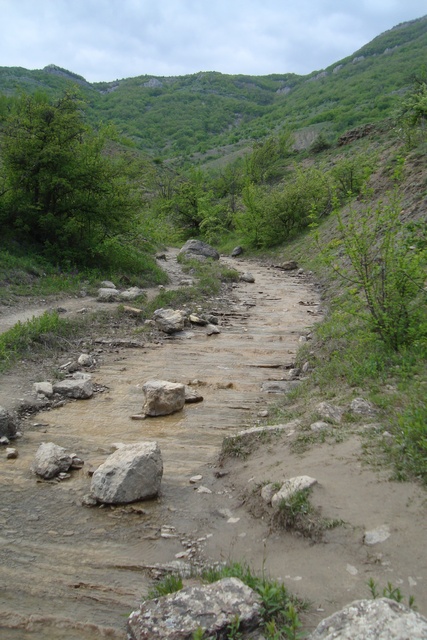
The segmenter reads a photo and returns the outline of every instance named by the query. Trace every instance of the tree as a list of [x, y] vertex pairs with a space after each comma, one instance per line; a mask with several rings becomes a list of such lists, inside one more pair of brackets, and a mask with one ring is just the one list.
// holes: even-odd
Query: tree
[[131, 180], [129, 159], [106, 148], [108, 131], [94, 132], [83, 122], [83, 102], [73, 93], [67, 92], [52, 104], [45, 95], [25, 96], [19, 100], [15, 109], [4, 121], [1, 145], [3, 176], [2, 221], [17, 238], [37, 243], [47, 256], [60, 262], [66, 260], [73, 263], [89, 262], [97, 254], [105, 240], [127, 232], [132, 228], [138, 208], [139, 197], [135, 183]]

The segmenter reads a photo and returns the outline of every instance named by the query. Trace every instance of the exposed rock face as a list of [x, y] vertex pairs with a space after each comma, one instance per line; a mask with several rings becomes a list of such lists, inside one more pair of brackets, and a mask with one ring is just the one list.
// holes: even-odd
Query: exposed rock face
[[53, 385], [53, 392], [61, 395], [77, 399], [86, 399], [92, 397], [93, 393], [93, 386], [91, 380], [85, 377], [80, 379], [68, 379], [58, 382]]
[[401, 604], [386, 598], [381, 598], [374, 600], [362, 600], [354, 602], [338, 612], [323, 620], [307, 640], [366, 640], [372, 639], [379, 640], [425, 640], [427, 636], [427, 619]]
[[162, 455], [157, 442], [142, 442], [135, 444], [122, 446], [112, 454], [106, 460], [93, 474], [91, 484], [91, 494], [100, 502], [108, 504], [121, 504], [154, 497], [159, 493], [163, 469]]
[[156, 310], [153, 315], [153, 318], [158, 328], [164, 333], [171, 334], [183, 330], [185, 325], [185, 320], [186, 318], [184, 314], [181, 310], [165, 309], [161, 308]]
[[11, 413], [4, 408], [0, 406], [0, 437], [14, 438], [18, 429], [18, 421], [16, 417]]
[[51, 442], [46, 443], [41, 443], [36, 453], [35, 459], [32, 466], [32, 471], [37, 475], [47, 480], [55, 477], [60, 473], [68, 471], [72, 463], [72, 456], [67, 453], [65, 449]]
[[152, 380], [147, 382], [141, 387], [145, 395], [145, 401], [142, 409], [146, 416], [154, 416], [167, 415], [181, 410], [185, 403], [185, 385], [161, 380]]
[[214, 248], [207, 244], [201, 241], [193, 239], [189, 239], [183, 246], [177, 255], [183, 255], [189, 258], [202, 257], [202, 259], [209, 258], [216, 260], [219, 260], [219, 254]]
[[129, 638], [133, 640], [191, 640], [195, 631], [200, 627], [205, 631], [205, 637], [226, 638], [227, 627], [235, 621], [237, 616], [240, 621], [242, 630], [249, 630], [257, 627], [260, 623], [260, 600], [257, 594], [238, 579], [234, 578], [226, 578], [215, 583], [205, 586], [187, 587], [176, 593], [143, 603], [139, 609], [131, 614], [128, 621], [128, 628]]

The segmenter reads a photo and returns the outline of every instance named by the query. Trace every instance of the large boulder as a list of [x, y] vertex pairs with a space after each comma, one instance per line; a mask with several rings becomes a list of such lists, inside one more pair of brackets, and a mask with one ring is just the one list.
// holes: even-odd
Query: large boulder
[[57, 382], [53, 386], [53, 392], [68, 397], [78, 399], [86, 399], [92, 397], [93, 393], [93, 385], [89, 377], [83, 377], [79, 379], [67, 379]]
[[150, 380], [143, 384], [142, 390], [145, 395], [145, 401], [142, 410], [145, 415], [150, 416], [154, 416], [167, 415], [181, 410], [184, 406], [186, 397], [185, 394], [185, 385], [180, 383], [174, 383], [162, 380]]
[[153, 319], [160, 330], [165, 333], [170, 334], [181, 331], [184, 329], [186, 317], [184, 313], [180, 310], [166, 309], [160, 308], [155, 311], [153, 315]]
[[403, 605], [387, 598], [381, 598], [373, 600], [362, 600], [354, 602], [320, 622], [315, 631], [310, 635], [308, 640], [366, 640], [371, 638], [377, 640], [425, 640], [427, 636], [427, 619]]
[[214, 248], [207, 244], [199, 240], [189, 239], [183, 246], [177, 255], [182, 255], [188, 258], [194, 258], [194, 257], [203, 259], [210, 258], [215, 260], [219, 260], [219, 254]]
[[18, 429], [18, 419], [11, 413], [4, 408], [0, 406], [0, 437], [13, 438], [15, 437]]
[[163, 470], [163, 465], [161, 453], [157, 442], [143, 442], [134, 444], [122, 446], [112, 454], [106, 460], [93, 474], [91, 484], [91, 493], [98, 502], [109, 504], [122, 504], [155, 497], [159, 493]]
[[36, 453], [32, 467], [32, 471], [37, 475], [47, 480], [54, 478], [59, 474], [68, 471], [72, 463], [72, 456], [66, 452], [64, 448], [51, 442], [41, 443]]
[[137, 611], [132, 612], [128, 620], [128, 637], [132, 640], [190, 640], [195, 632], [201, 627], [205, 633], [204, 637], [226, 638], [230, 626], [237, 618], [240, 623], [239, 631], [252, 630], [260, 625], [260, 598], [255, 592], [238, 579], [234, 578], [225, 578], [211, 585], [187, 587], [173, 594], [144, 602]]

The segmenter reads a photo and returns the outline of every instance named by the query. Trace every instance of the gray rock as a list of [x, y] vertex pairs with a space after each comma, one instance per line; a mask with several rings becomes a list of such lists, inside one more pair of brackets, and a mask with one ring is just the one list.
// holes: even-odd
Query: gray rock
[[113, 282], [109, 281], [102, 281], [100, 284], [101, 288], [114, 289], [116, 289], [116, 285]]
[[119, 300], [119, 292], [114, 288], [100, 288], [98, 291], [97, 300], [101, 302], [115, 302]]
[[11, 447], [7, 447], [6, 450], [6, 458], [9, 459], [16, 459], [18, 456], [18, 450], [15, 448]]
[[187, 385], [185, 385], [185, 403], [195, 403], [202, 402], [204, 398], [203, 397], [202, 395], [198, 393], [198, 392]]
[[297, 477], [291, 478], [285, 481], [279, 491], [273, 495], [271, 499], [271, 503], [273, 507], [278, 507], [283, 500], [288, 500], [291, 496], [297, 492], [310, 488], [317, 483], [317, 480], [309, 476], [299, 476]]
[[318, 432], [326, 429], [330, 427], [331, 426], [327, 423], [323, 421], [316, 421], [310, 425], [310, 430], [314, 432]]
[[214, 248], [207, 244], [201, 241], [193, 239], [189, 239], [184, 245], [179, 252], [178, 255], [183, 255], [189, 258], [200, 257], [203, 259], [210, 258], [215, 260], [219, 260], [219, 254]]
[[243, 248], [240, 246], [236, 246], [231, 253], [231, 257], [236, 257], [242, 254], [243, 252]]
[[240, 280], [249, 283], [254, 283], [255, 281], [254, 275], [249, 272], [246, 272], [240, 275]]
[[298, 268], [298, 264], [296, 261], [292, 260], [288, 261], [284, 261], [286, 262], [282, 263], [281, 268], [284, 270], [295, 270]]
[[36, 394], [40, 394], [45, 396], [46, 397], [50, 398], [53, 394], [53, 387], [51, 383], [47, 381], [42, 381], [44, 382], [38, 382], [33, 384], [33, 389]]
[[170, 334], [181, 331], [184, 329], [186, 317], [184, 313], [180, 310], [166, 309], [161, 308], [156, 310], [153, 315], [153, 319], [160, 330], [165, 333]]
[[167, 415], [179, 411], [184, 407], [185, 401], [185, 385], [178, 383], [174, 383], [162, 380], [149, 380], [142, 386], [142, 390], [145, 395], [145, 401], [142, 410], [145, 415], [154, 416]]
[[105, 462], [94, 472], [91, 482], [91, 494], [100, 502], [108, 504], [123, 504], [154, 497], [159, 493], [163, 469], [162, 457], [157, 442], [142, 442], [135, 444], [122, 446], [107, 458]]
[[17, 417], [12, 413], [8, 411], [0, 405], [0, 437], [14, 438], [18, 429], [19, 423]]
[[154, 599], [143, 603], [137, 611], [132, 612], [128, 620], [128, 631], [130, 640], [191, 640], [194, 633], [200, 626], [205, 632], [205, 637], [227, 638], [227, 628], [238, 618], [243, 632], [258, 627], [260, 623], [260, 598], [254, 591], [235, 578], [226, 578], [210, 585], [187, 587], [174, 594]]
[[132, 287], [122, 292], [121, 291], [119, 295], [120, 299], [128, 301], [134, 300], [139, 297], [143, 295], [144, 295], [144, 290], [138, 287]]
[[263, 486], [261, 490], [261, 496], [264, 501], [268, 504], [271, 505], [271, 501], [276, 492], [275, 486], [272, 482], [268, 484]]
[[58, 382], [53, 385], [54, 392], [67, 397], [78, 399], [85, 399], [90, 398], [93, 394], [93, 386], [90, 379], [83, 378], [79, 379], [66, 379]]
[[65, 449], [51, 442], [46, 443], [41, 443], [36, 453], [35, 459], [32, 466], [32, 471], [37, 475], [47, 480], [53, 478], [62, 472], [66, 472], [70, 468], [72, 461], [72, 457], [67, 453]]
[[322, 402], [318, 404], [316, 409], [317, 413], [323, 418], [331, 420], [332, 422], [339, 423], [342, 421], [344, 410], [338, 406], [332, 405], [326, 402]]
[[371, 403], [364, 399], [359, 397], [360, 398], [356, 398], [351, 402], [350, 407], [351, 412], [358, 415], [374, 415], [376, 412], [374, 407]]
[[309, 636], [308, 640], [425, 640], [427, 636], [427, 619], [418, 613], [395, 601], [385, 598], [380, 598], [373, 600], [362, 600], [354, 602], [320, 622], [315, 631]]
[[89, 367], [93, 365], [94, 363], [94, 359], [88, 354], [84, 353], [79, 356], [78, 360], [78, 364], [85, 367]]
[[221, 333], [220, 329], [215, 325], [210, 323], [206, 325], [206, 334], [209, 336], [213, 335], [217, 335]]

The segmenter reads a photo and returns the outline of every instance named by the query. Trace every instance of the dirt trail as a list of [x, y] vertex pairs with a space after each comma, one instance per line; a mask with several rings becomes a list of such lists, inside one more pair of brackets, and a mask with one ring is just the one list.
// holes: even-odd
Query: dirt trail
[[[0, 464], [0, 559], [3, 580], [0, 586], [0, 637], [24, 640], [93, 640], [104, 636], [124, 640], [126, 617], [148, 590], [151, 564], [172, 562], [184, 553], [214, 560], [245, 560], [253, 566], [283, 580], [292, 591], [312, 601], [309, 625], [354, 599], [368, 596], [367, 581], [371, 575], [382, 586], [388, 581], [415, 595], [421, 613], [426, 613], [425, 518], [425, 496], [416, 486], [390, 483], [362, 466], [360, 441], [356, 435], [335, 446], [318, 445], [302, 456], [291, 455], [286, 435], [257, 450], [245, 461], [229, 460], [217, 478], [217, 454], [224, 436], [260, 422], [259, 413], [275, 403], [275, 396], [262, 391], [263, 382], [287, 378], [286, 366], [294, 360], [301, 335], [305, 335], [316, 318], [317, 294], [308, 280], [265, 266], [239, 261], [232, 264], [242, 271], [251, 270], [256, 283], [240, 282], [234, 290], [235, 297], [223, 319], [220, 335], [208, 337], [203, 328], [192, 330], [179, 339], [165, 339], [162, 344], [107, 353], [93, 380], [109, 389], [87, 401], [74, 402], [31, 419], [19, 444], [18, 460], [2, 460]], [[134, 442], [147, 439], [159, 441], [165, 468], [160, 499], [122, 507], [88, 508], [81, 504], [91, 482], [85, 470], [103, 462], [113, 442]], [[312, 496], [327, 517], [343, 519], [347, 524], [328, 533], [325, 543], [315, 544], [290, 534], [268, 532], [263, 520], [251, 517], [242, 502], [242, 491], [266, 481], [303, 474], [314, 476], [320, 481]], [[140, 412], [142, 403], [141, 385], [151, 377], [195, 384], [205, 400], [169, 417], [134, 422], [130, 416]], [[53, 441], [83, 456], [86, 467], [63, 483], [37, 483], [29, 469], [37, 446], [43, 441]], [[390, 525], [391, 538], [371, 548], [362, 544], [363, 531], [384, 524]], [[199, 473], [203, 479], [193, 486], [188, 479]]]

